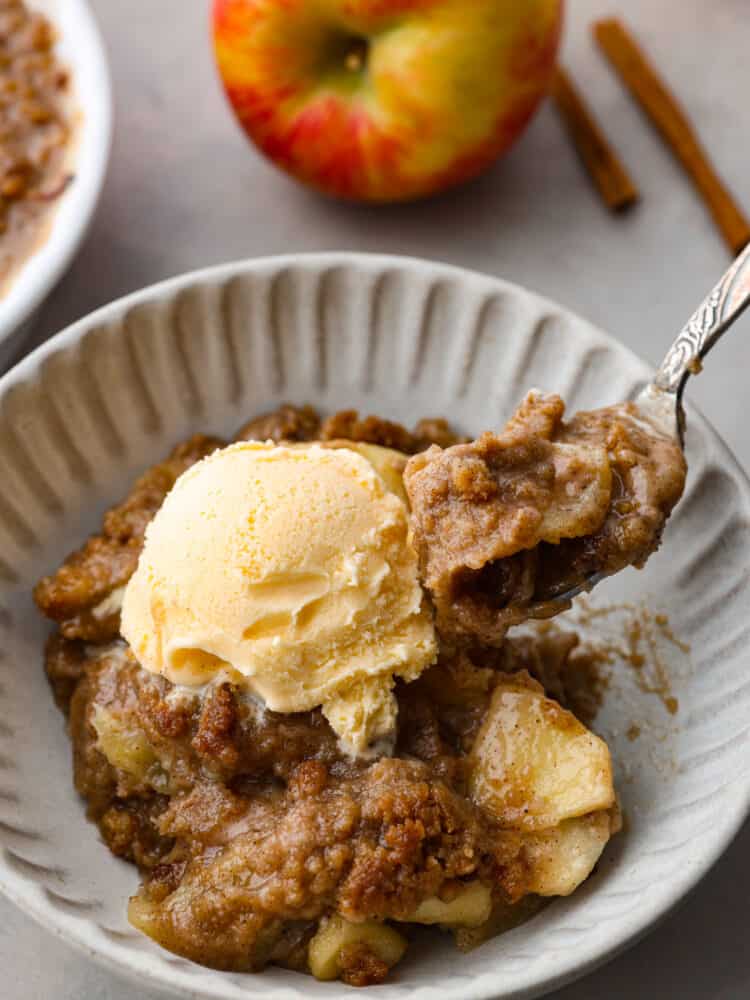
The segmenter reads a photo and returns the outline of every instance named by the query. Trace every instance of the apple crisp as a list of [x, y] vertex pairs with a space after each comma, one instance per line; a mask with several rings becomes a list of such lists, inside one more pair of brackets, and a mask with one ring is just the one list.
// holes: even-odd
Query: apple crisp
[[144, 668], [119, 633], [123, 590], [137, 567], [147, 527], [181, 474], [226, 442], [196, 435], [139, 478], [127, 499], [106, 514], [101, 529], [35, 589], [37, 605], [58, 626], [47, 643], [46, 670], [56, 701], [69, 719], [76, 787], [110, 851], [139, 867], [143, 884], [128, 906], [131, 923], [169, 950], [214, 968], [255, 972], [270, 963], [359, 986], [382, 982], [407, 951], [411, 925], [436, 925], [453, 934], [459, 947], [468, 948], [532, 915], [546, 897], [569, 895], [588, 877], [620, 822], [608, 746], [588, 728], [597, 706], [596, 680], [581, 659], [576, 635], [546, 627], [536, 635], [505, 635], [509, 624], [550, 610], [559, 594], [583, 573], [642, 563], [658, 543], [663, 524], [680, 491], [685, 464], [660, 440], [651, 440], [627, 407], [579, 415], [565, 425], [560, 399], [530, 395], [502, 433], [467, 442], [441, 420], [423, 421], [412, 430], [349, 410], [323, 419], [311, 408], [284, 407], [249, 422], [235, 437], [303, 447], [312, 442], [360, 452], [411, 512], [411, 531], [420, 560], [422, 584], [434, 603], [438, 659], [414, 681], [396, 680], [397, 727], [394, 745], [357, 757], [343, 747], [321, 710], [273, 713], [225, 677], [197, 689], [174, 684]]
[[633, 403], [578, 414], [566, 424], [561, 398], [530, 393], [500, 434], [486, 433], [475, 442], [443, 448], [435, 446], [411, 459], [403, 476], [412, 511], [412, 524], [424, 582], [433, 597], [441, 634], [454, 640], [501, 644], [509, 627], [531, 618], [549, 618], [570, 604], [565, 595], [595, 578], [611, 575], [628, 566], [641, 567], [658, 546], [669, 514], [683, 492], [687, 468], [679, 444], [644, 423]]
[[51, 24], [42, 14], [31, 11], [22, 0], [0, 0], [0, 238], [3, 246], [0, 255], [0, 288], [21, 262], [33, 250], [51, 203], [63, 191], [68, 179], [65, 164], [71, 131], [68, 108], [70, 78], [68, 71], [60, 65], [54, 53], [55, 33]]

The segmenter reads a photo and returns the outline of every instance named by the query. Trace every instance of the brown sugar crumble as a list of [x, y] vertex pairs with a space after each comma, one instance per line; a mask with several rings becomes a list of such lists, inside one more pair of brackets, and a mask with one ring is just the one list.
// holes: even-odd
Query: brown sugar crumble
[[617, 662], [629, 667], [637, 687], [644, 693], [656, 696], [670, 716], [679, 713], [679, 700], [673, 695], [669, 668], [662, 651], [664, 644], [671, 645], [686, 657], [690, 652], [690, 646], [675, 634], [666, 615], [652, 612], [645, 605], [622, 603], [594, 607], [584, 596], [577, 601], [576, 626], [586, 628], [598, 619], [617, 617], [622, 619], [616, 638], [597, 637], [596, 642], [586, 647], [599, 664], [601, 674], [605, 677], [605, 668]]
[[683, 652], [690, 651], [688, 647], [674, 636], [664, 615], [655, 616], [645, 608], [639, 608], [638, 613], [634, 614], [626, 634], [628, 644], [624, 661], [634, 668], [637, 683], [643, 692], [656, 695], [670, 715], [675, 715], [679, 709], [678, 699], [672, 695], [669, 671], [659, 648], [657, 636], [660, 631], [662, 637], [669, 640]]

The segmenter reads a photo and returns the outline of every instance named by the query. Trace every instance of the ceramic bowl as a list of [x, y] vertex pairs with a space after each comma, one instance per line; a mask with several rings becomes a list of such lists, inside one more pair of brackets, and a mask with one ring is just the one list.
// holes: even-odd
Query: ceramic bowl
[[72, 99], [73, 113], [78, 123], [72, 158], [73, 181], [52, 207], [48, 233], [35, 251], [22, 264], [0, 299], [0, 371], [18, 354], [30, 332], [34, 314], [69, 265], [87, 230], [94, 213], [106, 172], [111, 140], [112, 106], [109, 74], [104, 47], [92, 14], [85, 0], [30, 0], [29, 6], [44, 13], [56, 28], [59, 36], [57, 50], [62, 63], [72, 70]]
[[[139, 880], [134, 869], [109, 855], [72, 788], [69, 743], [43, 674], [42, 658], [47, 629], [31, 602], [31, 586], [97, 525], [104, 509], [123, 494], [134, 475], [196, 429], [228, 434], [250, 416], [284, 401], [310, 402], [327, 411], [348, 405], [410, 423], [423, 415], [446, 415], [468, 433], [499, 426], [530, 385], [562, 393], [572, 411], [625, 399], [650, 373], [648, 367], [620, 344], [570, 313], [514, 285], [466, 271], [414, 260], [350, 255], [320, 255], [247, 261], [199, 272], [139, 292], [94, 313], [37, 350], [0, 381], [0, 778], [0, 889], [46, 926], [109, 967], [132, 976], [141, 987], [171, 989], [190, 997], [242, 1000], [344, 996], [350, 989], [276, 968], [254, 976], [213, 972], [165, 952], [127, 925], [124, 909]], [[689, 654], [658, 634], [653, 645], [680, 710], [672, 716], [659, 698], [640, 689], [642, 678], [615, 655], [605, 705], [596, 725], [611, 742], [626, 821], [625, 831], [612, 842], [595, 874], [571, 898], [556, 901], [530, 922], [468, 954], [457, 953], [448, 937], [426, 933], [389, 982], [372, 992], [384, 1000], [466, 1000], [537, 996], [580, 975], [625, 948], [684, 897], [725, 849], [747, 814], [750, 795], [750, 627], [747, 614], [750, 565], [750, 485], [719, 437], [697, 412], [689, 412], [687, 491], [668, 527], [663, 547], [643, 572], [628, 570], [596, 591], [597, 605], [645, 603], [652, 616], [664, 614]]]

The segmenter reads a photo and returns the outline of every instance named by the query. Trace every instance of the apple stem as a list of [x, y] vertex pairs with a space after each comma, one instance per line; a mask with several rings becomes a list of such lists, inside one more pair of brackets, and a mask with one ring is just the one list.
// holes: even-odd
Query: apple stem
[[344, 64], [346, 69], [353, 73], [361, 72], [365, 66], [367, 54], [367, 42], [363, 40], [356, 40], [348, 52], [345, 57]]

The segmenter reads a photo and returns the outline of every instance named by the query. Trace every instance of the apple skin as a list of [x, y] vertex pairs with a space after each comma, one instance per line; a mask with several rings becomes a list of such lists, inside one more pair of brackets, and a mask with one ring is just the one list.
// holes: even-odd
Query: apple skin
[[405, 201], [431, 195], [478, 175], [513, 143], [527, 125], [549, 85], [559, 44], [563, 0], [213, 0], [213, 30], [216, 59], [228, 98], [247, 135], [272, 162], [304, 183], [336, 197], [367, 202]]

